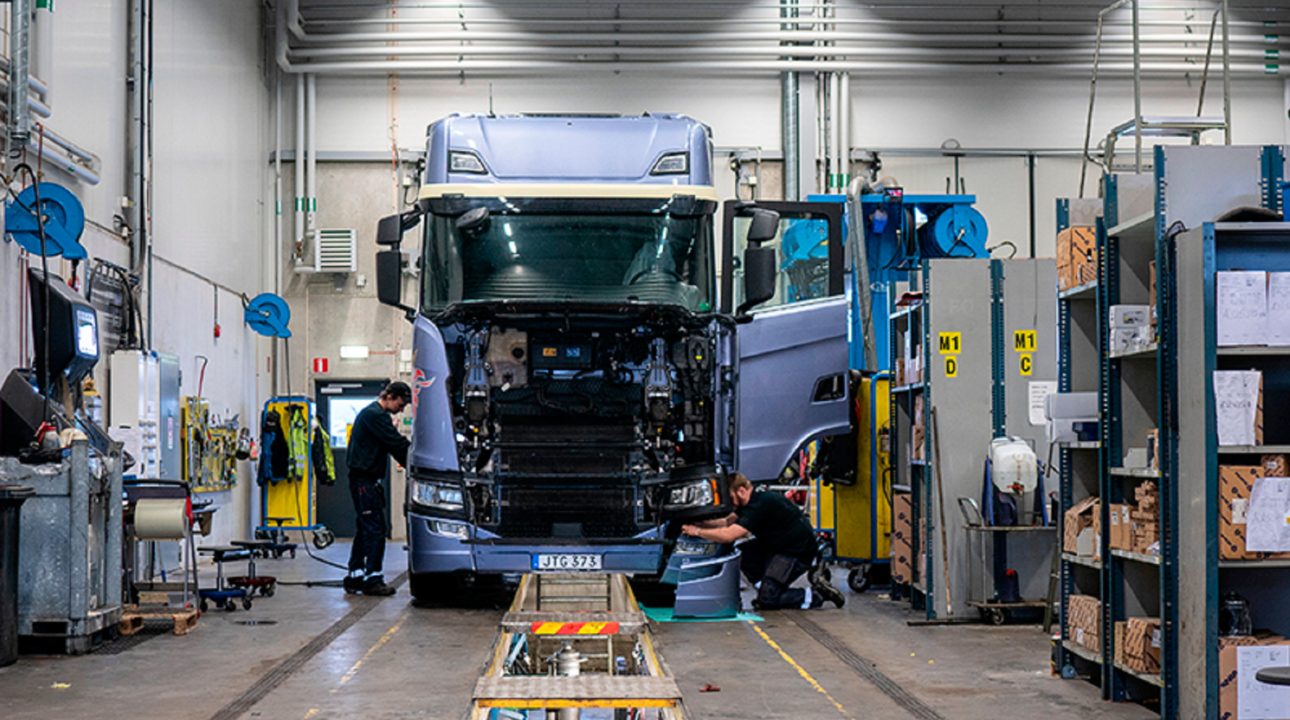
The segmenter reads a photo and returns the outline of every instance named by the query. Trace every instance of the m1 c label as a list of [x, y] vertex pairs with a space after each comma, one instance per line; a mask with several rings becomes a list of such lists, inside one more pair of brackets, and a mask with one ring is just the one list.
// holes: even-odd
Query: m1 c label
[[1031, 376], [1033, 372], [1033, 355], [1030, 353], [1022, 353], [1020, 356], [1019, 366], [1021, 376]]
[[1037, 351], [1037, 339], [1035, 330], [1020, 330], [1014, 332], [1014, 350], [1020, 353]]

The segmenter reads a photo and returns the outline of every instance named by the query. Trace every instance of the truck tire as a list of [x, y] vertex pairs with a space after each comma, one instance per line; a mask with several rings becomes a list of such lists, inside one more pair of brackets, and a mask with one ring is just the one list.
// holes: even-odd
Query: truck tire
[[414, 602], [419, 605], [442, 605], [454, 596], [454, 591], [460, 587], [460, 578], [450, 573], [410, 573], [408, 579], [410, 592]]

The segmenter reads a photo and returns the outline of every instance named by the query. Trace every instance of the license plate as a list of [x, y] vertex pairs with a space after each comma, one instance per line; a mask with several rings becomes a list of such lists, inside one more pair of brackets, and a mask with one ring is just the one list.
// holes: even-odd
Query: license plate
[[602, 567], [602, 556], [594, 554], [539, 554], [532, 557], [532, 568], [536, 571], [599, 571]]

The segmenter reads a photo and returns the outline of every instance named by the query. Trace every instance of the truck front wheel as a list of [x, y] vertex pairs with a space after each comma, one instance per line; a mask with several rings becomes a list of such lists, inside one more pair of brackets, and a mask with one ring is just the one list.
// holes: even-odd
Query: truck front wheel
[[409, 577], [409, 589], [415, 603], [419, 605], [438, 605], [446, 603], [455, 595], [454, 591], [461, 587], [460, 578], [452, 573], [411, 573]]

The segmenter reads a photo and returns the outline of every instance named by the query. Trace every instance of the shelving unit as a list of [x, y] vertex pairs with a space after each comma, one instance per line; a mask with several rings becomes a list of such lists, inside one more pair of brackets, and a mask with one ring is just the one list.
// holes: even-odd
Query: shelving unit
[[[1101, 218], [1097, 218], [1098, 276], [1095, 289], [1075, 288], [1061, 294], [1059, 323], [1062, 339], [1062, 392], [1089, 390], [1088, 367], [1076, 358], [1081, 349], [1110, 348], [1109, 309], [1116, 304], [1149, 304], [1150, 263], [1156, 263], [1158, 335], [1153, 344], [1127, 353], [1097, 353], [1096, 388], [1100, 396], [1100, 438], [1096, 464], [1083, 462], [1070, 443], [1061, 447], [1062, 510], [1090, 495], [1101, 498], [1101, 527], [1109, 527], [1110, 505], [1134, 501], [1134, 489], [1151, 480], [1158, 488], [1159, 555], [1109, 548], [1108, 532], [1101, 537], [1101, 564], [1063, 553], [1062, 574], [1063, 606], [1072, 592], [1098, 596], [1102, 604], [1100, 657], [1074, 645], [1064, 624], [1062, 662], [1100, 683], [1104, 697], [1116, 701], [1157, 699], [1164, 718], [1218, 718], [1217, 623], [1219, 593], [1231, 586], [1247, 587], [1285, 561], [1219, 561], [1217, 546], [1217, 458], [1253, 465], [1262, 453], [1290, 449], [1290, 430], [1255, 447], [1219, 448], [1213, 447], [1212, 369], [1257, 367], [1285, 370], [1281, 386], [1290, 391], [1290, 348], [1214, 348], [1212, 274], [1215, 257], [1224, 258], [1222, 233], [1261, 233], [1269, 228], [1203, 225], [1233, 208], [1248, 206], [1280, 207], [1281, 147], [1155, 147], [1152, 174], [1104, 176]], [[1141, 616], [1161, 619], [1160, 674], [1141, 673], [1115, 660], [1114, 623]], [[1159, 428], [1158, 469], [1123, 466], [1127, 449], [1145, 446], [1149, 431]], [[1236, 252], [1227, 268], [1266, 269], [1260, 253]], [[1256, 627], [1281, 627], [1290, 635], [1290, 612], [1277, 609], [1267, 623], [1256, 617]], [[1072, 221], [1075, 210], [1059, 203], [1059, 226], [1094, 223]], [[1216, 232], [1218, 241], [1205, 256], [1203, 233]], [[1205, 659], [1205, 663], [1189, 661], [1184, 675], [1178, 656]], [[1290, 238], [1280, 256], [1290, 269]], [[1190, 242], [1186, 263], [1174, 253]], [[1265, 393], [1277, 392], [1277, 385], [1265, 378]], [[1078, 321], [1081, 311], [1092, 316], [1082, 328]], [[1289, 572], [1279, 591], [1290, 592]]]
[[[889, 314], [892, 368], [915, 352], [923, 359], [923, 376], [891, 391], [893, 485], [912, 488], [914, 580], [910, 585], [911, 603], [933, 620], [950, 614], [944, 586], [947, 561], [954, 617], [975, 613], [977, 606], [969, 606], [973, 545], [959, 518], [958, 499], [982, 497], [982, 472], [991, 439], [1001, 435], [1026, 437], [1043, 456], [1044, 428], [1029, 419], [1029, 382], [1056, 379], [1056, 345], [1051, 322], [1055, 306], [1055, 263], [1051, 260], [932, 259], [924, 262], [919, 272], [911, 273], [914, 289], [922, 292], [922, 305]], [[987, 533], [988, 574], [1018, 569], [1023, 597], [1033, 598], [1045, 595], [1054, 542], [1007, 543], [1006, 533]], [[1013, 341], [1015, 333], [1033, 333], [1036, 348], [1020, 352]], [[932, 416], [935, 407], [940, 431], [940, 467], [936, 464]], [[948, 558], [943, 555], [939, 524], [943, 516], [948, 525]], [[923, 427], [919, 456], [915, 458], [913, 442], [918, 419]], [[980, 407], [991, 407], [991, 424], [981, 422]], [[942, 515], [937, 495], [943, 495], [946, 506]], [[893, 288], [888, 297], [899, 297], [899, 288]], [[945, 484], [939, 494], [937, 472]], [[914, 417], [921, 403], [922, 418]]]
[[[1190, 658], [1205, 657], [1203, 666], [1193, 662], [1182, 671], [1180, 706], [1185, 716], [1219, 717], [1218, 608], [1224, 594], [1235, 591], [1249, 600], [1253, 626], [1290, 637], [1290, 614], [1283, 599], [1290, 590], [1290, 559], [1221, 559], [1221, 544], [1211, 540], [1218, 534], [1220, 505], [1219, 472], [1221, 465], [1258, 465], [1263, 454], [1284, 454], [1290, 451], [1290, 415], [1285, 407], [1290, 389], [1290, 359], [1284, 347], [1217, 348], [1215, 274], [1227, 270], [1290, 271], [1290, 223], [1253, 224], [1206, 224], [1178, 235], [1169, 248], [1175, 263], [1176, 303], [1166, 319], [1176, 334], [1178, 429], [1168, 451], [1177, 458], [1178, 528], [1180, 547], [1205, 547], [1207, 552], [1187, 552], [1179, 557], [1180, 607], [1179, 653]], [[1217, 447], [1212, 372], [1226, 369], [1258, 369], [1264, 374], [1265, 444], [1254, 446]], [[1195, 544], [1202, 538], [1212, 539], [1205, 545]]]
[[[1099, 281], [1095, 281], [1058, 293], [1058, 392], [1094, 392], [1098, 390], [1101, 351], [1099, 301]], [[1090, 497], [1101, 497], [1101, 440], [1063, 443], [1057, 447], [1059, 518], [1074, 505]], [[1060, 601], [1063, 608], [1068, 606], [1068, 599], [1073, 593], [1101, 598], [1103, 562], [1063, 551], [1060, 566]], [[1061, 627], [1063, 641], [1060, 664], [1064, 667], [1070, 665], [1075, 674], [1088, 676], [1100, 684], [1106, 671], [1101, 656], [1075, 643], [1064, 612]], [[1100, 227], [1103, 204], [1100, 199], [1058, 199], [1057, 204], [1057, 233], [1071, 227]]]

